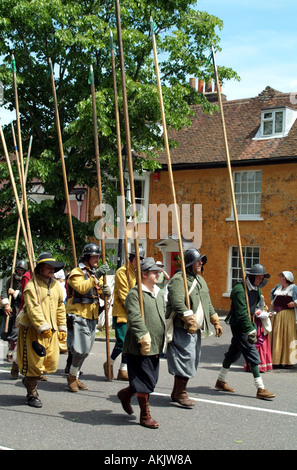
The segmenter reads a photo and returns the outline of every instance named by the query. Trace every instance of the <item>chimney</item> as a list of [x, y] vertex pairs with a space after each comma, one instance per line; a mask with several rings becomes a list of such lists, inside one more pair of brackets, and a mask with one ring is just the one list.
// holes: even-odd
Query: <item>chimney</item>
[[204, 81], [200, 79], [198, 81], [198, 91], [199, 93], [203, 93], [204, 89]]
[[196, 91], [196, 79], [194, 78], [190, 78], [189, 81], [189, 85], [195, 89]]

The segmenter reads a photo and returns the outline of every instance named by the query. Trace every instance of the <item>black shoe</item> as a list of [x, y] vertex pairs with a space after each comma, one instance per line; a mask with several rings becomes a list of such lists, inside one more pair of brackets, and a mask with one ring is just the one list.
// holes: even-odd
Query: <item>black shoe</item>
[[27, 398], [27, 405], [33, 407], [37, 408], [41, 408], [42, 407], [42, 403], [40, 399], [36, 396], [33, 395], [29, 395]]

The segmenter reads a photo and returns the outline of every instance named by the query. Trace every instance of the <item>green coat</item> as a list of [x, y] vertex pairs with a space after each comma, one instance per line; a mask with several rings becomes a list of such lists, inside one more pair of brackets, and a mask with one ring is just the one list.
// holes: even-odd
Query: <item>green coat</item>
[[164, 292], [157, 287], [158, 293], [156, 297], [148, 291], [143, 290], [144, 322], [141, 315], [139, 302], [138, 287], [134, 286], [130, 291], [126, 298], [125, 307], [127, 314], [127, 329], [123, 349], [123, 354], [129, 354], [140, 355], [140, 345], [138, 342], [140, 338], [149, 332], [151, 337], [151, 347], [149, 355], [156, 355], [161, 353], [162, 351], [164, 341], [165, 319], [165, 309]]
[[[168, 318], [173, 310], [176, 314], [174, 320], [174, 327], [184, 328], [184, 323], [182, 319], [184, 313], [188, 310], [185, 298], [184, 282], [183, 279], [182, 272], [178, 272], [173, 277], [168, 284], [168, 300], [166, 312], [166, 318]], [[210, 328], [210, 317], [216, 313], [212, 305], [207, 285], [203, 277], [199, 275], [196, 275], [197, 283], [190, 295], [190, 306], [194, 313], [197, 311], [201, 299], [205, 317], [204, 335], [208, 337], [211, 333]], [[193, 282], [196, 277], [187, 272], [187, 277], [188, 291], [190, 291]]]
[[[247, 307], [246, 298], [244, 287], [242, 282], [238, 282], [234, 287], [231, 292], [230, 298], [232, 303], [231, 308], [230, 326], [232, 326], [238, 329], [247, 334], [255, 329], [255, 325], [250, 320]], [[258, 299], [257, 304], [261, 298], [261, 290], [262, 289], [258, 288]]]

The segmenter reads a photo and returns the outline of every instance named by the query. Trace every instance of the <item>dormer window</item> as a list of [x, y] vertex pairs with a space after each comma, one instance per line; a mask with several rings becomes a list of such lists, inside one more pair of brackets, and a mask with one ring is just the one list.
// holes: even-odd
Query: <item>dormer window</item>
[[297, 117], [297, 111], [291, 108], [285, 107], [280, 108], [272, 108], [262, 109], [261, 114], [261, 124], [255, 137], [253, 138], [256, 140], [262, 139], [281, 138], [287, 136]]

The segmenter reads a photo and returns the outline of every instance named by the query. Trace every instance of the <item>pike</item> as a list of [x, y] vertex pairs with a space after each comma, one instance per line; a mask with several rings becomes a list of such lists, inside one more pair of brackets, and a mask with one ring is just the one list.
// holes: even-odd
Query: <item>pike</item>
[[125, 70], [123, 49], [121, 23], [119, 0], [115, 0], [116, 17], [118, 40], [121, 75], [122, 92], [123, 98], [123, 107], [125, 127], [127, 153], [131, 196], [133, 224], [134, 227], [135, 239], [136, 273], [140, 308], [141, 315], [144, 321], [144, 315], [143, 298], [141, 286], [142, 285], [141, 278], [139, 246], [139, 239], [136, 207], [135, 200], [135, 192], [133, 170], [132, 154], [131, 147], [130, 130], [128, 108], [127, 92], [126, 87]]
[[219, 104], [221, 117], [221, 121], [223, 134], [226, 157], [227, 163], [230, 186], [232, 203], [237, 239], [240, 258], [240, 262], [242, 274], [242, 279], [245, 292], [248, 313], [251, 320], [250, 309], [246, 279], [242, 248], [240, 232], [238, 218], [234, 187], [231, 165], [229, 150], [226, 128], [224, 116], [223, 104], [222, 104], [220, 84], [216, 62], [214, 48], [212, 45], [212, 58], [216, 85]]
[[[33, 247], [29, 239], [26, 231], [26, 227], [23, 216], [16, 185], [9, 156], [7, 149], [5, 138], [3, 132], [1, 124], [0, 126], [0, 136], [8, 168], [11, 183], [14, 195], [19, 217], [25, 243], [27, 251], [30, 269], [32, 274], [32, 278], [34, 286], [40, 307], [43, 312], [42, 307], [40, 295], [38, 287], [34, 270], [34, 266]], [[25, 195], [23, 192], [23, 199]]]
[[116, 72], [114, 51], [113, 36], [112, 31], [110, 31], [110, 38], [111, 60], [113, 81], [114, 99], [115, 110], [116, 130], [117, 139], [118, 159], [119, 171], [120, 187], [122, 207], [121, 208], [121, 220], [123, 223], [124, 231], [124, 235], [125, 257], [127, 278], [128, 282], [128, 286], [131, 287], [130, 280], [128, 265], [129, 264], [128, 257], [128, 248], [127, 235], [126, 220], [125, 197], [124, 178], [121, 148], [120, 123], [118, 105], [118, 98], [117, 89]]
[[[16, 120], [17, 128], [18, 146], [19, 162], [20, 178], [22, 193], [23, 195], [24, 211], [26, 226], [28, 239], [30, 248], [34, 248], [33, 247], [31, 232], [28, 213], [28, 209], [26, 192], [25, 181], [24, 169], [23, 158], [23, 151], [21, 134], [21, 130], [19, 112], [19, 106], [17, 85], [16, 74], [16, 64], [15, 59], [13, 54], [12, 56], [12, 62], [13, 82], [15, 101]], [[31, 254], [34, 258], [33, 250]]]
[[161, 85], [159, 69], [157, 52], [155, 36], [154, 31], [154, 24], [151, 16], [150, 21], [150, 27], [154, 56], [155, 67], [157, 82], [161, 113], [162, 119], [164, 140], [167, 162], [170, 183], [171, 193], [173, 201], [175, 211], [175, 215], [176, 225], [178, 233], [178, 242], [181, 261], [181, 266], [183, 278], [185, 294], [186, 303], [189, 311], [191, 309], [186, 274], [186, 272], [183, 254], [183, 250], [181, 233], [179, 215], [177, 209], [177, 205], [175, 188], [173, 174], [172, 169], [170, 152], [169, 148], [167, 128], [166, 119], [164, 108], [163, 97]]
[[67, 209], [69, 222], [69, 226], [71, 241], [74, 265], [76, 268], [77, 264], [76, 248], [75, 246], [73, 226], [72, 221], [72, 217], [70, 203], [68, 186], [64, 154], [60, 123], [59, 112], [57, 101], [56, 91], [53, 71], [52, 62], [49, 58], [49, 64], [51, 83], [54, 102], [55, 115], [56, 127], [58, 139], [62, 169], [63, 178], [65, 195], [66, 199]]
[[[101, 171], [100, 166], [99, 145], [98, 132], [97, 119], [96, 100], [94, 78], [93, 68], [94, 67], [90, 66], [90, 79], [92, 99], [93, 120], [95, 153], [97, 173], [98, 190], [99, 206], [99, 218], [103, 218], [102, 192]], [[107, 297], [108, 296], [104, 295], [105, 313], [105, 321], [106, 347], [106, 351], [108, 371], [108, 381], [112, 381], [111, 371], [110, 356], [109, 329], [109, 324], [108, 317], [109, 309]], [[106, 264], [105, 237], [103, 228], [102, 226], [101, 244], [102, 260], [103, 264]], [[107, 283], [107, 275], [104, 273], [103, 278], [104, 285], [108, 284]]]
[[[16, 232], [15, 245], [13, 259], [12, 268], [11, 272], [12, 272], [10, 283], [10, 288], [13, 289], [14, 274], [16, 263], [18, 247], [20, 231], [21, 226], [20, 222], [20, 218], [18, 218], [17, 228]], [[26, 184], [27, 176], [32, 144], [32, 136], [31, 136], [29, 144], [25, 172], [25, 186]], [[11, 124], [14, 143], [17, 158], [19, 174], [21, 180], [21, 172], [19, 159], [16, 142], [15, 134], [13, 124]], [[6, 318], [5, 329], [5, 333], [9, 332], [8, 331], [9, 321], [9, 314]], [[21, 208], [23, 208], [23, 203], [24, 195], [22, 194], [21, 204]], [[9, 294], [9, 306], [11, 306], [11, 298], [11, 294]]]

